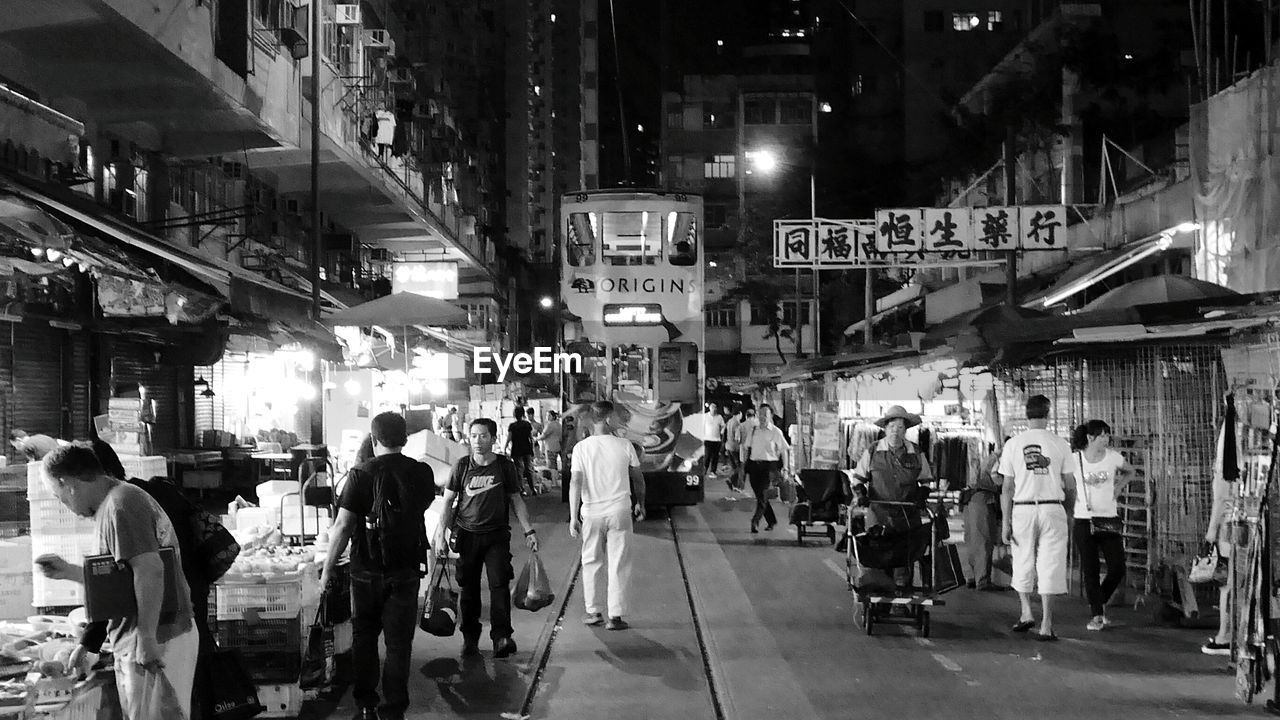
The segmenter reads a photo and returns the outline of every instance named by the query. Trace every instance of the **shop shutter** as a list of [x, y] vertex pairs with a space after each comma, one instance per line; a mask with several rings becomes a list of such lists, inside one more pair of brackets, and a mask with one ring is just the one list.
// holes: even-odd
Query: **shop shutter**
[[65, 385], [70, 391], [70, 396], [67, 400], [70, 412], [70, 421], [69, 436], [79, 439], [89, 439], [92, 420], [90, 394], [90, 334], [86, 332], [73, 332], [70, 337], [70, 358], [69, 369], [70, 375]]
[[56, 437], [63, 437], [63, 366], [64, 332], [47, 326], [14, 324], [12, 332], [13, 352], [13, 414], [11, 428], [20, 428], [31, 434], [41, 433]]
[[188, 444], [180, 441], [188, 431], [190, 419], [183, 419], [184, 408], [180, 401], [180, 391], [186, 377], [185, 385], [189, 387], [191, 368], [160, 365], [154, 363], [154, 350], [151, 346], [117, 341], [112, 358], [112, 384], [117, 387], [126, 383], [137, 383], [147, 388], [149, 398], [155, 400], [156, 419], [152, 429], [153, 450], [157, 452], [173, 449]]

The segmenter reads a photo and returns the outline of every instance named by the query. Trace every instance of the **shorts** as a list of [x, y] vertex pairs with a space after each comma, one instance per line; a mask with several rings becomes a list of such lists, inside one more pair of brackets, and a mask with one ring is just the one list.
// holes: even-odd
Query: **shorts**
[[1069, 520], [1062, 503], [1035, 505], [1014, 505], [1011, 518], [1013, 541], [1011, 549], [1013, 571], [1011, 585], [1017, 592], [1050, 595], [1067, 593]]

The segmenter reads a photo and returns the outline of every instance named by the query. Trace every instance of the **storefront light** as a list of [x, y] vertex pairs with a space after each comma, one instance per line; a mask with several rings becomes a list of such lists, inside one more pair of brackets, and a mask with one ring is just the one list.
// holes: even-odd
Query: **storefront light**
[[47, 259], [51, 262], [57, 262], [63, 257], [63, 253], [59, 250], [52, 248], [46, 249], [46, 255]]
[[359, 382], [354, 379], [348, 379], [344, 384], [345, 391], [350, 395], [355, 396], [360, 394], [362, 388]]
[[45, 252], [44, 248], [32, 247], [30, 251], [34, 258], [40, 258], [44, 256]]

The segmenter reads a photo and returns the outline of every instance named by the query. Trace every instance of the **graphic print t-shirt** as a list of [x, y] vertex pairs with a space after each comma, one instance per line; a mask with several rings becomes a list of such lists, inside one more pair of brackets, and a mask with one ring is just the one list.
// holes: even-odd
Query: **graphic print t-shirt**
[[1081, 466], [1081, 471], [1077, 476], [1077, 498], [1074, 511], [1074, 517], [1084, 519], [1095, 517], [1118, 517], [1118, 510], [1115, 495], [1115, 483], [1118, 471], [1125, 465], [1124, 457], [1117, 451], [1108, 449], [1100, 463], [1093, 463], [1078, 454], [1077, 459]]
[[1013, 502], [1044, 501], [1061, 501], [1065, 499], [1062, 484], [1062, 475], [1077, 473], [1075, 455], [1066, 441], [1047, 430], [1035, 429], [1021, 432], [1006, 443], [1000, 459], [999, 474], [1016, 478]]
[[458, 506], [455, 516], [459, 527], [472, 533], [483, 533], [510, 528], [508, 494], [518, 494], [521, 490], [521, 482], [513, 462], [504, 456], [496, 456], [494, 461], [486, 465], [477, 464], [472, 457], [463, 458], [455, 466], [447, 488], [456, 493], [458, 498]]

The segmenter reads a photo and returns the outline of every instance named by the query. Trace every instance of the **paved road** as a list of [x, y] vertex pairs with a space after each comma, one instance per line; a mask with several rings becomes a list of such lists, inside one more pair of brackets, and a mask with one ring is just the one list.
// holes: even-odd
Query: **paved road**
[[[581, 588], [574, 584], [530, 710], [531, 718], [572, 718], [716, 720], [716, 705], [727, 720], [835, 718], [1080, 718], [1259, 717], [1265, 711], [1239, 703], [1223, 660], [1198, 653], [1203, 632], [1150, 627], [1148, 613], [1119, 609], [1112, 613], [1119, 626], [1102, 633], [1085, 632], [1086, 608], [1075, 597], [1068, 600], [1059, 625], [1060, 642], [1045, 645], [1007, 631], [1018, 610], [1015, 596], [961, 590], [947, 595], [947, 605], [934, 611], [931, 638], [919, 638], [908, 628], [884, 627], [869, 637], [853, 624], [851, 596], [845, 591], [842, 558], [822, 539], [798, 548], [789, 527], [751, 536], [747, 529], [753, 503], [745, 499], [730, 501], [715, 482], [703, 507], [674, 511], [680, 554], [665, 519], [646, 522], [637, 539], [636, 609], [632, 630], [614, 633], [582, 626]], [[536, 643], [550, 636], [556, 605], [539, 613], [516, 612], [519, 653], [509, 660], [494, 660], [487, 646], [481, 662], [459, 664], [459, 639], [438, 640], [419, 634], [414, 657], [423, 663], [414, 679], [412, 719], [512, 716], [529, 690]], [[563, 525], [567, 512], [556, 496], [532, 501], [548, 566], [567, 590], [575, 568], [575, 546]], [[307, 716], [346, 718], [354, 711], [348, 694], [338, 706], [312, 704]], [[679, 567], [683, 556], [693, 608]]]

